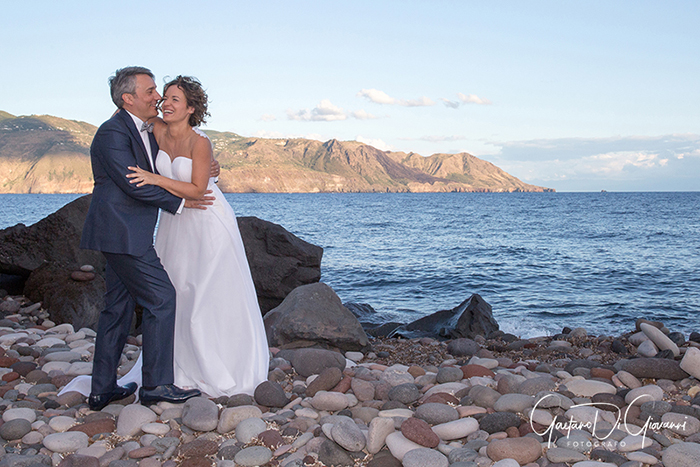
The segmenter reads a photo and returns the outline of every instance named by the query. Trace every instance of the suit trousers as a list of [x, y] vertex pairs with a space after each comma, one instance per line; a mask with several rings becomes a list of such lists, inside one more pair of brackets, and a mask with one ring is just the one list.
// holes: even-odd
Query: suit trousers
[[174, 383], [173, 355], [174, 329], [176, 306], [176, 292], [154, 249], [152, 244], [144, 255], [138, 256], [102, 252], [107, 259], [105, 306], [99, 317], [93, 365], [92, 384], [92, 394], [103, 394], [111, 392], [116, 386], [116, 377], [119, 361], [130, 330], [136, 303], [143, 308], [142, 328], [143, 342], [143, 387], [151, 387]]

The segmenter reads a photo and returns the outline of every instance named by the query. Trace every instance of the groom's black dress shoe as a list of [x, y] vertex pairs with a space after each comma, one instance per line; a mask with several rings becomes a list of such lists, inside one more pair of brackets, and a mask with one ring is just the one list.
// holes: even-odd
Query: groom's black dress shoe
[[171, 384], [165, 385], [157, 386], [151, 389], [147, 389], [142, 387], [139, 391], [139, 396], [140, 400], [143, 405], [148, 405], [163, 401], [173, 403], [181, 403], [193, 397], [196, 397], [202, 395], [200, 391], [196, 389], [183, 389]]
[[132, 382], [127, 384], [124, 386], [117, 386], [112, 392], [101, 394], [92, 394], [89, 396], [88, 403], [90, 409], [94, 411], [98, 411], [102, 409], [112, 402], [123, 399], [135, 393], [136, 389], [138, 388], [137, 384]]

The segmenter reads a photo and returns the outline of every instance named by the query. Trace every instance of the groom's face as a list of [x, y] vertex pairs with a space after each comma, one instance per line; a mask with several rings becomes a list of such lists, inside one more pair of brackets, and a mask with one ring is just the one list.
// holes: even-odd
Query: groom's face
[[134, 94], [125, 95], [125, 108], [142, 120], [145, 121], [158, 115], [157, 105], [161, 97], [157, 91], [155, 81], [149, 76], [144, 74], [136, 75], [136, 88]]

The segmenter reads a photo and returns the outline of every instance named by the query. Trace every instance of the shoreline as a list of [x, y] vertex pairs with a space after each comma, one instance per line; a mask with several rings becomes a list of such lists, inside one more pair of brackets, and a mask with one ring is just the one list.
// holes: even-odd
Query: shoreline
[[[628, 462], [673, 467], [689, 466], [700, 450], [700, 343], [663, 329], [663, 324], [638, 321], [637, 328], [618, 336], [591, 336], [581, 327], [564, 334], [519, 340], [502, 333], [498, 339], [475, 338], [440, 341], [430, 338], [370, 338], [371, 351], [346, 353], [338, 360], [338, 351], [308, 348], [272, 349], [269, 378], [251, 395], [242, 394], [214, 399], [197, 398], [178, 406], [162, 403], [148, 408], [133, 402], [133, 396], [94, 413], [87, 408], [85, 397], [77, 393], [56, 394], [75, 374], [90, 374], [94, 331], [48, 322], [41, 306], [16, 295], [0, 301], [4, 319], [0, 320], [0, 363], [3, 422], [0, 428], [5, 454], [0, 451], [0, 462], [47, 462], [56, 465], [112, 465], [153, 467], [261, 465], [297, 467], [304, 465], [420, 466], [486, 467], [568, 465], [597, 460], [600, 467]], [[124, 374], [138, 357], [140, 338], [130, 337], [119, 373]], [[568, 434], [561, 424], [568, 419], [578, 422]], [[617, 412], [627, 415], [627, 425], [616, 424]], [[636, 435], [646, 426], [646, 437]]]

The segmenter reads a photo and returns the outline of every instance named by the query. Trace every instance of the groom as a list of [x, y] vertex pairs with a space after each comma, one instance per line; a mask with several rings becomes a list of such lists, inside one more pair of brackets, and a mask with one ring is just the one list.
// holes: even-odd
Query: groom
[[186, 207], [204, 209], [213, 197], [208, 197], [195, 201], [186, 201], [159, 187], [149, 185], [137, 187], [126, 178], [129, 166], [138, 166], [156, 172], [154, 162], [158, 147], [153, 134], [148, 132], [144, 122], [158, 114], [157, 105], [161, 97], [157, 91], [152, 72], [144, 67], [129, 67], [118, 70], [109, 80], [112, 99], [120, 110], [100, 127], [94, 137], [90, 151], [95, 185], [80, 244], [81, 248], [102, 251], [107, 260], [105, 306], [99, 317], [93, 365], [92, 386], [88, 404], [92, 410], [100, 410], [113, 401], [127, 397], [135, 392], [137, 386], [134, 382], [121, 387], [116, 385], [116, 375], [121, 353], [126, 342], [136, 304], [143, 306], [143, 360], [142, 387], [138, 393], [143, 404], [150, 404], [163, 401], [178, 403], [201, 394], [198, 390], [185, 390], [174, 385], [173, 348], [176, 292], [154, 249], [153, 238], [159, 208], [174, 214]]

